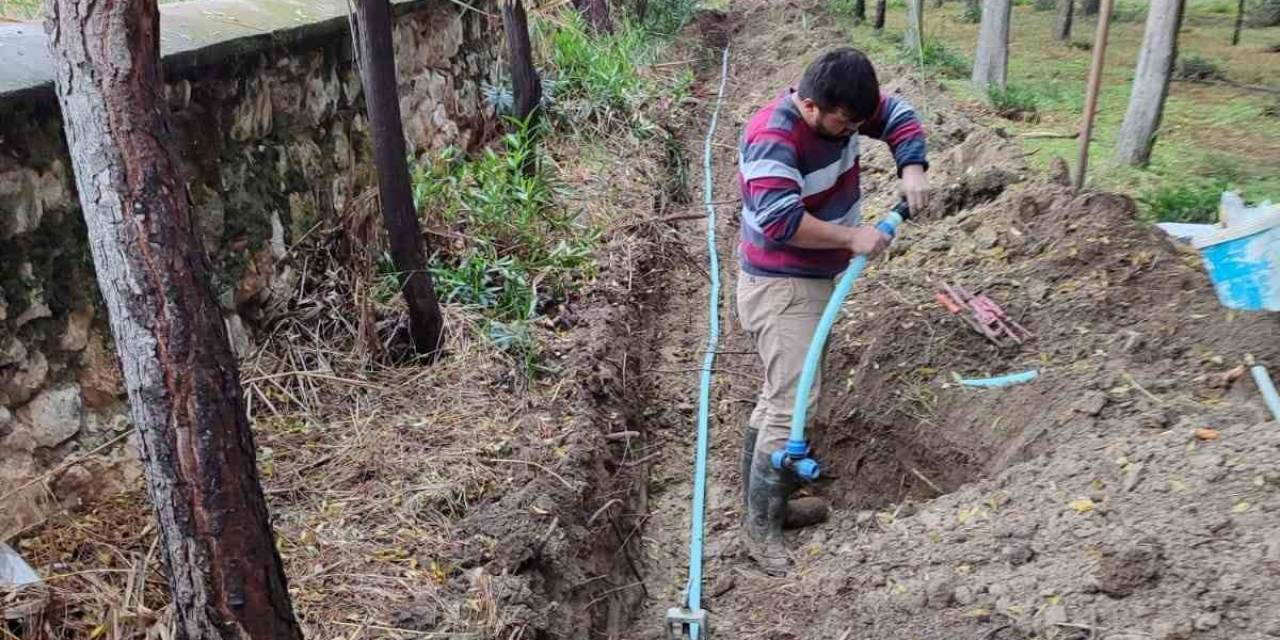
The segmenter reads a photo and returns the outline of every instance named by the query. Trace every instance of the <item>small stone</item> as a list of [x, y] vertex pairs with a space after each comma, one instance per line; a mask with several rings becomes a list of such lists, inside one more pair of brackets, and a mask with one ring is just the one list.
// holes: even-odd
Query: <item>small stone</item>
[[1148, 538], [1122, 547], [1106, 549], [1094, 572], [1094, 577], [1099, 590], [1113, 597], [1122, 598], [1130, 595], [1146, 584], [1156, 581], [1159, 577], [1163, 560], [1163, 547], [1158, 541]]
[[15, 327], [20, 328], [35, 320], [52, 317], [52, 312], [49, 306], [41, 301], [35, 301], [30, 304], [27, 309], [17, 316], [14, 321]]
[[972, 588], [966, 586], [956, 587], [953, 596], [953, 598], [956, 603], [961, 606], [967, 606], [972, 604], [976, 601], [977, 597]]
[[1195, 631], [1207, 631], [1215, 628], [1221, 623], [1222, 617], [1220, 613], [1216, 612], [1206, 612], [1195, 617], [1194, 624]]
[[48, 361], [41, 351], [31, 351], [21, 365], [8, 374], [7, 379], [0, 374], [0, 396], [6, 396], [9, 403], [16, 405], [27, 401], [34, 396], [44, 384], [49, 371]]
[[1193, 632], [1192, 626], [1189, 621], [1162, 621], [1164, 620], [1153, 623], [1151, 635], [1155, 640], [1188, 640]]
[[871, 524], [875, 517], [875, 511], [867, 511], [865, 510], [857, 512], [855, 521], [858, 527], [865, 527]]
[[1108, 401], [1106, 394], [1096, 391], [1090, 391], [1083, 395], [1073, 406], [1073, 410], [1086, 415], [1094, 416], [1098, 416], [1105, 407]]
[[1036, 554], [1029, 544], [1019, 541], [1014, 541], [1007, 545], [1002, 550], [1002, 554], [1011, 566], [1019, 566], [1032, 561]]
[[93, 317], [90, 311], [77, 309], [68, 314], [67, 325], [59, 339], [59, 348], [64, 351], [76, 352], [84, 349], [88, 340], [88, 332]]
[[955, 591], [954, 582], [949, 578], [939, 578], [930, 582], [927, 587], [927, 603], [930, 608], [937, 609], [943, 609], [949, 607], [955, 602], [954, 595]]
[[1066, 623], [1068, 619], [1067, 611], [1064, 605], [1060, 604], [1053, 604], [1046, 607], [1043, 612], [1043, 623], [1046, 628], [1056, 627], [1057, 625]]

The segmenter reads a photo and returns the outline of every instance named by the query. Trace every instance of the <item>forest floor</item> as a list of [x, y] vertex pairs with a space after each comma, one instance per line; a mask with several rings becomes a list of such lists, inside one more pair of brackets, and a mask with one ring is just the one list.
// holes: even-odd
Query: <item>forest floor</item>
[[[924, 106], [936, 191], [931, 208], [860, 281], [833, 335], [813, 437], [829, 478], [810, 490], [829, 497], [837, 507], [828, 523], [787, 535], [796, 569], [784, 579], [764, 576], [741, 553], [738, 444], [760, 380], [755, 353], [733, 318], [737, 219], [733, 204], [719, 206], [716, 231], [725, 289], [720, 309], [725, 328], [716, 363], [707, 512], [706, 599], [714, 637], [783, 639], [1156, 639], [1280, 637], [1280, 505], [1280, 426], [1269, 422], [1252, 383], [1236, 369], [1247, 353], [1280, 365], [1280, 317], [1222, 310], [1196, 256], [1140, 222], [1132, 199], [1099, 191], [1076, 192], [1033, 168], [1021, 143], [983, 124], [988, 114], [904, 67], [884, 66], [884, 84]], [[444, 362], [429, 369], [341, 368], [305, 378], [312, 402], [273, 395], [283, 410], [257, 409], [255, 423], [265, 485], [296, 610], [309, 638], [659, 638], [666, 608], [678, 604], [686, 579], [697, 379], [707, 332], [707, 250], [700, 192], [702, 139], [719, 79], [719, 47], [730, 45], [730, 71], [713, 156], [713, 202], [736, 201], [736, 139], [750, 113], [796, 79], [814, 53], [849, 40], [826, 6], [813, 0], [735, 0], [719, 11], [700, 14], [669, 54], [697, 70], [690, 100], [663, 109], [674, 139], [620, 136], [590, 148], [551, 148], [562, 179], [606, 229], [595, 278], [536, 331], [546, 374], [528, 384], [513, 376], [511, 362], [490, 345], [457, 332]], [[48, 579], [45, 621], [64, 638], [156, 637], [170, 622], [145, 496], [140, 490], [58, 519], [22, 540], [21, 549]], [[938, 306], [933, 293], [944, 281], [986, 292], [1035, 335], [1021, 347], [996, 349]], [[895, 200], [892, 161], [882, 144], [864, 144], [866, 211], [872, 217]], [[952, 379], [1031, 369], [1041, 372], [1037, 381], [1003, 390], [973, 391]]]

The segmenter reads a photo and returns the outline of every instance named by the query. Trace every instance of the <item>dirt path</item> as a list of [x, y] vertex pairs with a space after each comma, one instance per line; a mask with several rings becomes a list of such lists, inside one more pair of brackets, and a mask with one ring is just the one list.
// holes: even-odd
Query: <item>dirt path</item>
[[[1105, 194], [1080, 194], [1027, 176], [1019, 146], [954, 109], [935, 83], [923, 94], [911, 71], [882, 66], [882, 82], [923, 107], [929, 128], [935, 205], [924, 224], [911, 227], [890, 261], [873, 265], [832, 338], [824, 405], [817, 415], [816, 442], [834, 480], [815, 488], [838, 507], [828, 524], [787, 535], [796, 569], [788, 578], [767, 578], [743, 557], [737, 540], [741, 509], [738, 446], [759, 378], [755, 354], [733, 319], [737, 207], [720, 206], [717, 232], [725, 286], [721, 314], [725, 327], [715, 377], [704, 593], [716, 636], [739, 638], [1110, 638], [1269, 637], [1280, 632], [1280, 595], [1265, 586], [1280, 570], [1280, 468], [1274, 461], [1280, 430], [1266, 421], [1251, 386], [1222, 377], [1246, 353], [1280, 357], [1280, 324], [1274, 317], [1232, 315], [1219, 308], [1197, 262], [1133, 220], [1132, 202]], [[650, 596], [622, 638], [658, 638], [666, 608], [678, 603], [686, 578], [697, 375], [705, 342], [707, 281], [703, 221], [679, 222], [677, 248], [687, 259], [665, 276], [662, 300], [642, 342], [655, 346], [645, 371], [647, 432], [660, 455], [651, 461], [645, 539], [645, 580]], [[714, 157], [715, 201], [736, 200], [736, 141], [752, 111], [796, 78], [818, 50], [848, 43], [819, 3], [740, 0], [708, 30], [732, 32], [730, 73]], [[946, 280], [993, 294], [1038, 335], [1020, 349], [995, 349], [937, 310], [931, 291]], [[880, 143], [864, 145], [865, 212], [873, 216], [894, 199], [892, 161]], [[979, 393], [956, 388], [949, 376], [993, 374], [1039, 368], [1042, 380], [1010, 391]], [[705, 120], [685, 137], [691, 167], [700, 167]], [[1198, 427], [1214, 428], [1207, 441], [1191, 434]]]

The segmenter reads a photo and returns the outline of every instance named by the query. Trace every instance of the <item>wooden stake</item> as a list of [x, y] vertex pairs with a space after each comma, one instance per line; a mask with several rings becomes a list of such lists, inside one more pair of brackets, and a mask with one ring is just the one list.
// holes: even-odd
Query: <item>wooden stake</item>
[[1075, 178], [1075, 186], [1078, 190], [1083, 187], [1087, 168], [1089, 146], [1091, 139], [1100, 83], [1104, 66], [1104, 61], [1109, 29], [1109, 22], [1112, 10], [1112, 0], [1102, 0], [1099, 12], [1090, 73], [1088, 81], [1077, 171]]

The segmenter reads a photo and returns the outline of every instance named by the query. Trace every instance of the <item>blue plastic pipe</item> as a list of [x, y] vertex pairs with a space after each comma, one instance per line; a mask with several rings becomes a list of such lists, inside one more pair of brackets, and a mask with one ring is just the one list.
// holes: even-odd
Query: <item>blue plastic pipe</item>
[[[710, 267], [711, 289], [709, 300], [709, 334], [700, 377], [691, 531], [690, 535], [689, 572], [686, 608], [691, 612], [701, 612], [701, 593], [705, 529], [704, 520], [709, 433], [710, 392], [713, 366], [720, 332], [719, 314], [721, 281], [716, 238], [716, 215], [713, 197], [712, 146], [726, 83], [729, 52], [727, 46], [722, 53], [722, 75], [704, 147], [704, 200], [707, 213], [706, 234]], [[697, 640], [701, 631], [697, 624], [690, 624], [690, 638]]]
[[[789, 439], [785, 450], [773, 452], [772, 465], [777, 469], [788, 468], [795, 472], [802, 480], [811, 481], [819, 478], [820, 470], [818, 462], [810, 457], [805, 432], [810, 393], [814, 380], [818, 373], [828, 337], [845, 299], [867, 263], [867, 255], [858, 255], [853, 258], [849, 266], [840, 278], [825, 308], [808, 349], [797, 388]], [[889, 212], [875, 227], [889, 237], [894, 237], [898, 227], [908, 215], [909, 209], [904, 199]]]
[[1039, 375], [1037, 370], [1029, 370], [1023, 372], [1004, 375], [990, 378], [972, 379], [961, 379], [957, 381], [962, 386], [978, 388], [1000, 388], [1030, 382], [1036, 379]]
[[1274, 418], [1276, 422], [1280, 422], [1280, 393], [1278, 393], [1266, 369], [1261, 365], [1255, 365], [1250, 368], [1253, 378]]

